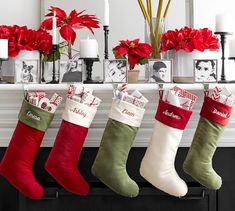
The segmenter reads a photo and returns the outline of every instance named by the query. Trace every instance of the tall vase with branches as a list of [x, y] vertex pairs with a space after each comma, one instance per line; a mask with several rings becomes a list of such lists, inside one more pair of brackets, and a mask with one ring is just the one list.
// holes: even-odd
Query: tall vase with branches
[[162, 35], [161, 28], [162, 20], [166, 19], [169, 9], [170, 5], [172, 0], [168, 0], [167, 4], [164, 11], [163, 12], [164, 0], [159, 0], [157, 8], [156, 16], [156, 20], [155, 24], [153, 20], [155, 17], [153, 17], [152, 0], [146, 0], [146, 3], [144, 4], [143, 0], [138, 0], [138, 3], [142, 12], [143, 16], [149, 27], [150, 33], [150, 41], [153, 48], [152, 57], [153, 58], [160, 58], [160, 47]]

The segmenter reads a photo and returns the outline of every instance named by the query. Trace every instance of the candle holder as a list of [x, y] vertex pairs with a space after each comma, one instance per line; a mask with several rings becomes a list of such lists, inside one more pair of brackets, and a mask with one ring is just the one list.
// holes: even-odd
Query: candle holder
[[85, 84], [101, 84], [104, 82], [102, 81], [98, 81], [92, 80], [92, 72], [93, 68], [91, 67], [93, 67], [93, 63], [99, 61], [99, 58], [81, 58], [79, 59], [83, 59], [86, 65], [86, 67], [87, 77], [85, 81], [82, 82]]
[[3, 61], [7, 61], [9, 59], [4, 59], [0, 58], [0, 84], [9, 84], [11, 83], [2, 79], [2, 65]]
[[104, 58], [107, 59], [109, 58], [108, 46], [108, 42], [109, 30], [109, 26], [105, 25], [103, 26], [104, 32], [105, 45], [104, 48]]
[[46, 84], [58, 84], [59, 82], [59, 78], [57, 81], [56, 79], [56, 75], [55, 60], [55, 56], [58, 46], [59, 45], [53, 44], [52, 49], [52, 54], [53, 58], [52, 56], [53, 61], [52, 76], [52, 81], [51, 81]]
[[215, 32], [216, 35], [220, 35], [220, 40], [222, 52], [222, 58], [221, 56], [222, 63], [221, 78], [222, 79], [219, 81], [217, 82], [222, 83], [226, 83], [230, 82], [226, 80], [225, 69], [225, 48], [226, 40], [228, 35], [232, 35], [234, 33], [226, 32]]

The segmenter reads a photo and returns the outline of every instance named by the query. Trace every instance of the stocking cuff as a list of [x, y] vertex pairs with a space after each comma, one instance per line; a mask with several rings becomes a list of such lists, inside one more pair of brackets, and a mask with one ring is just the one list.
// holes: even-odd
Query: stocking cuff
[[186, 110], [170, 104], [162, 100], [159, 100], [159, 103], [156, 115], [155, 114], [155, 119], [166, 125], [177, 129], [184, 130], [189, 120], [192, 113], [192, 111]]
[[89, 128], [91, 123], [92, 122], [97, 111], [97, 109], [90, 107], [78, 102], [74, 101], [70, 99], [67, 99], [64, 111], [62, 115], [62, 117], [64, 120], [74, 124], [79, 125], [84, 127]]
[[133, 127], [140, 127], [145, 111], [145, 109], [136, 107], [136, 106], [130, 103], [123, 101], [121, 101], [114, 99], [112, 103], [111, 112], [110, 110], [109, 116], [110, 118], [122, 123], [126, 124]]
[[209, 120], [219, 124], [225, 126], [228, 124], [230, 116], [231, 116], [232, 108], [232, 107], [222, 103], [214, 100], [207, 96], [205, 96], [204, 101], [200, 114], [203, 117]]
[[29, 103], [28, 101], [24, 100], [23, 101], [22, 106], [18, 117], [20, 121], [27, 125], [28, 126], [38, 130], [43, 131], [45, 132], [48, 128], [54, 116], [54, 114], [35, 106]]

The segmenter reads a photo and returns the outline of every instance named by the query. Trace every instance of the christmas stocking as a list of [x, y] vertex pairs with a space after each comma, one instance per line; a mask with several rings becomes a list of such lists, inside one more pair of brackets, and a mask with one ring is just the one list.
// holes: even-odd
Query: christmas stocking
[[63, 119], [58, 133], [53, 147], [46, 163], [45, 168], [55, 180], [67, 190], [75, 194], [82, 195], [86, 195], [89, 191], [89, 186], [88, 184], [78, 170], [77, 166], [83, 144], [87, 135], [90, 125], [96, 113], [97, 108], [88, 106], [80, 102], [77, 102], [73, 100], [68, 98], [66, 104], [62, 117]]
[[9, 145], [1, 162], [0, 167], [0, 174], [4, 176], [7, 180], [23, 194], [28, 197], [35, 200], [39, 199], [43, 196], [44, 192], [42, 187], [36, 181], [32, 171], [32, 167], [34, 160], [39, 148], [45, 132], [49, 126], [53, 118], [54, 114], [47, 111], [41, 109], [35, 106], [24, 100], [19, 114], [19, 120]]
[[191, 111], [170, 104], [160, 99], [157, 112], [155, 118], [156, 120], [152, 137], [143, 159], [141, 163], [140, 173], [146, 180], [159, 189], [171, 195], [179, 197], [186, 195], [188, 189], [186, 184], [178, 175], [175, 169], [174, 164], [176, 154], [183, 132], [183, 131], [187, 124], [192, 113]]
[[101, 142], [100, 147], [92, 168], [92, 172], [94, 176], [95, 176], [106, 185], [115, 192], [121, 195], [128, 197], [134, 197], [138, 195], [139, 190], [138, 186], [128, 175], [126, 169], [126, 164], [128, 156], [130, 149], [142, 120], [145, 110], [145, 109], [136, 106], [128, 102], [116, 99], [114, 99], [112, 105], [111, 110], [109, 114], [109, 119], [106, 125]]
[[204, 103], [200, 115], [201, 116], [194, 136], [193, 141], [189, 150], [186, 158], [183, 165], [184, 170], [187, 174], [191, 175], [194, 179], [207, 188], [216, 190], [220, 188], [222, 184], [221, 178], [214, 170], [212, 166], [212, 159], [216, 149], [217, 143], [224, 130], [225, 126], [227, 125], [232, 111], [232, 107], [217, 101], [213, 100], [209, 97], [205, 96]]

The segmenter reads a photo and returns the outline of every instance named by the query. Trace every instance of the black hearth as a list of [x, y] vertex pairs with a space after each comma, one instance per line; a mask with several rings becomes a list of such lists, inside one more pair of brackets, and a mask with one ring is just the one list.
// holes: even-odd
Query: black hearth
[[[191, 211], [230, 211], [231, 207], [235, 207], [235, 201], [232, 199], [235, 194], [235, 170], [228, 167], [224, 163], [235, 163], [235, 148], [218, 148], [214, 161], [214, 167], [223, 178], [223, 187], [218, 191], [211, 191], [203, 187], [196, 183], [182, 171], [182, 163], [186, 155], [188, 148], [180, 148], [177, 155], [176, 162], [176, 167], [179, 174], [187, 183], [189, 187], [189, 192], [184, 198], [176, 198], [168, 195], [154, 188], [141, 177], [138, 172], [141, 160], [145, 152], [145, 148], [132, 148], [128, 161], [127, 168], [130, 175], [140, 185], [140, 193], [138, 197], [134, 198], [125, 198], [114, 193], [92, 176], [90, 170], [98, 148], [84, 148], [81, 157], [79, 164], [79, 169], [90, 184], [90, 192], [88, 196], [83, 197], [77, 196], [67, 192], [58, 185], [46, 172], [43, 167], [51, 148], [41, 148], [36, 159], [34, 167], [34, 172], [37, 179], [45, 188], [45, 195], [43, 199], [39, 201], [30, 200], [20, 194], [2, 177], [0, 177], [0, 211], [78, 211], [118, 211], [122, 210], [149, 211], [170, 211], [168, 210], [180, 211], [184, 210]], [[2, 158], [5, 149], [1, 147], [0, 152]]]

